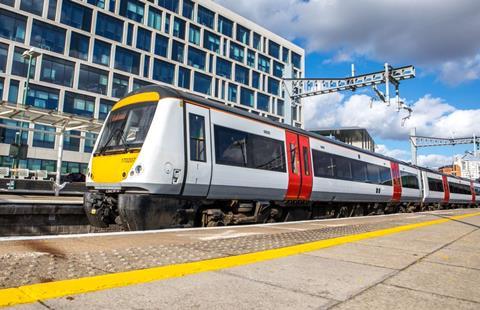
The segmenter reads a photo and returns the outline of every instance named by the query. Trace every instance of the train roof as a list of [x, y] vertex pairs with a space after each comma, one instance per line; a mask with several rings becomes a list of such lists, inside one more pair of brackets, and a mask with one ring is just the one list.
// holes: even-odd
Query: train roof
[[[236, 108], [228, 106], [220, 101], [214, 99], [208, 98], [178, 90], [168, 86], [158, 85], [150, 85], [138, 89], [127, 94], [126, 97], [146, 92], [157, 92], [160, 96], [161, 99], [166, 98], [179, 98], [188, 101], [196, 102], [209, 107], [235, 114], [274, 126], [286, 129], [294, 132], [312, 137], [325, 142], [334, 144], [362, 153], [405, 165], [411, 167], [441, 175], [446, 175], [436, 171], [422, 167], [413, 165], [409, 163], [390, 157], [363, 149], [340, 141], [334, 140], [307, 130], [271, 120], [267, 118]], [[447, 176], [467, 181], [472, 181], [467, 179], [456, 177], [448, 174]]]

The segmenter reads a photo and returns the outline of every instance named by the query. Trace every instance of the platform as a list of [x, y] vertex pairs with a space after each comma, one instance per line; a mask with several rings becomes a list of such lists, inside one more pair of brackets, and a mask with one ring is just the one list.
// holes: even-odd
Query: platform
[[324, 308], [345, 309], [428, 309], [435, 308], [480, 309], [480, 209], [464, 209], [370, 217], [247, 226], [200, 229], [180, 229], [159, 231], [86, 235], [18, 238], [0, 238], [0, 305], [15, 305], [20, 309], [183, 309], [188, 308], [211, 309], [320, 309]]

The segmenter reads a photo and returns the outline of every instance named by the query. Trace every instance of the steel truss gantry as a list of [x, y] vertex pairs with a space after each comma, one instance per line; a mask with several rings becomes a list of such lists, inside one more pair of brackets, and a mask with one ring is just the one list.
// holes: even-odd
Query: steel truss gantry
[[[392, 68], [388, 63], [385, 63], [383, 71], [359, 75], [355, 75], [355, 68], [352, 64], [352, 76], [343, 78], [297, 78], [293, 77], [293, 70], [291, 66], [286, 68], [286, 75], [283, 79], [283, 83], [285, 87], [285, 123], [292, 124], [291, 112], [291, 108], [299, 105], [301, 99], [321, 95], [343, 91], [355, 91], [360, 88], [368, 87], [372, 87], [379, 99], [389, 105], [391, 101], [390, 94], [390, 84], [394, 86], [397, 105], [397, 111], [404, 110], [408, 112], [408, 116], [403, 119], [403, 122], [410, 117], [413, 110], [401, 100], [399, 94], [399, 85], [402, 80], [411, 79], [415, 77], [415, 69], [413, 65], [396, 68]], [[377, 87], [381, 84], [385, 84], [385, 93], [381, 92]]]
[[416, 136], [416, 128], [412, 128], [410, 134], [410, 138], [412, 158], [412, 164], [417, 165], [417, 154], [418, 148], [432, 147], [445, 146], [452, 146], [459, 145], [474, 144], [474, 156], [477, 156], [477, 145], [480, 145], [480, 137], [476, 137], [474, 134], [472, 137], [452, 138], [440, 138], [436, 137]]

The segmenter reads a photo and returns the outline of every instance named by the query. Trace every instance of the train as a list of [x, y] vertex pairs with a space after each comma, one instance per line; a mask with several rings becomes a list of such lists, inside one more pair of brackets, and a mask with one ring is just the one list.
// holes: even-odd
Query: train
[[462, 207], [478, 207], [480, 199], [480, 183], [440, 173], [359, 148], [295, 127], [284, 124], [217, 101], [178, 90], [167, 86], [151, 85], [131, 92], [113, 106], [99, 134], [88, 167], [86, 185], [88, 190], [84, 196], [84, 208], [91, 224], [98, 227], [107, 227], [112, 224], [119, 225], [126, 230], [145, 230], [175, 227], [207, 227], [239, 224], [262, 223], [420, 211]]

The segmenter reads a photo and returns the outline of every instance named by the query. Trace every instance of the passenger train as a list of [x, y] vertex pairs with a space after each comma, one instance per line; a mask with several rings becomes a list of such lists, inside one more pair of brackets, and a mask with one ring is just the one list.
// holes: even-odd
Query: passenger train
[[214, 226], [285, 221], [417, 211], [459, 207], [477, 207], [480, 199], [480, 184], [468, 180], [445, 175], [348, 145], [295, 127], [285, 125], [215, 101], [162, 86], [147, 86], [128, 95], [114, 105], [106, 120], [95, 145], [87, 173], [87, 191], [84, 201], [85, 210], [92, 225], [103, 227], [116, 223], [128, 230], [142, 230], [172, 227]]

